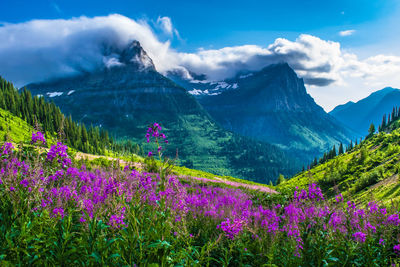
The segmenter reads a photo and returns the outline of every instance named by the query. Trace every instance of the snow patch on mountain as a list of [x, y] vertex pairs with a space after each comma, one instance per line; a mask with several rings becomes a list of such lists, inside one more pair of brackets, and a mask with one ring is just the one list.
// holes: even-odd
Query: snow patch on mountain
[[63, 95], [63, 92], [50, 92], [46, 93], [50, 98], [59, 96]]
[[254, 75], [252, 74], [254, 73], [250, 73], [245, 75], [241, 75], [240, 74], [239, 79], [243, 79]]

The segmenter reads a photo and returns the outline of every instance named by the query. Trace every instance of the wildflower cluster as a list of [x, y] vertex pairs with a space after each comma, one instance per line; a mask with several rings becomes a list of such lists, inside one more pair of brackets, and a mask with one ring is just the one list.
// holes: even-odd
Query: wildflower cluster
[[33, 132], [32, 131], [32, 135], [31, 144], [41, 143], [42, 145], [46, 145], [46, 140], [43, 134], [39, 131], [35, 132], [37, 133]]
[[[159, 123], [155, 123], [147, 128], [146, 139], [147, 143], [150, 143], [152, 138], [157, 148], [157, 152], [160, 156], [161, 159], [161, 152], [163, 148], [162, 149], [161, 143], [160, 145], [161, 140], [166, 144], [168, 144], [168, 140], [166, 138], [165, 134], [161, 132], [162, 128]], [[154, 152], [153, 151], [149, 151], [148, 154], [149, 158], [150, 157], [154, 155]]]
[[313, 200], [320, 201], [324, 199], [322, 192], [322, 190], [314, 183], [310, 185], [308, 189], [308, 193], [307, 191], [303, 189], [299, 192], [295, 191], [294, 194], [294, 198], [299, 201], [302, 200]]
[[53, 161], [56, 159], [58, 163], [63, 164], [61, 165], [65, 168], [71, 165], [71, 160], [68, 156], [67, 151], [68, 147], [62, 143], [58, 141], [56, 145], [52, 145], [47, 155], [47, 160], [49, 161]]
[[[72, 165], [67, 153], [67, 147], [60, 142], [51, 147], [47, 155], [47, 163], [55, 161], [62, 164], [56, 170], [34, 162], [26, 162], [15, 155], [11, 143], [5, 143], [0, 150], [1, 155], [9, 155], [0, 162], [0, 196], [9, 196], [17, 203], [27, 202], [26, 210], [38, 213], [46, 211], [51, 221], [59, 222], [74, 216], [87, 230], [91, 221], [103, 221], [113, 234], [123, 234], [134, 229], [145, 235], [138, 228], [130, 227], [143, 213], [136, 214], [132, 207], [146, 207], [158, 217], [164, 218], [163, 225], [171, 225], [171, 236], [178, 238], [182, 236], [198, 242], [197, 237], [205, 233], [211, 233], [210, 236], [219, 236], [231, 244], [245, 244], [246, 250], [251, 250], [261, 257], [277, 242], [289, 252], [288, 257], [299, 259], [307, 252], [305, 248], [323, 234], [323, 241], [329, 244], [345, 244], [350, 243], [361, 250], [365, 246], [375, 245], [379, 252], [385, 251], [392, 258], [400, 257], [400, 248], [398, 236], [400, 223], [399, 213], [381, 206], [371, 201], [365, 208], [357, 207], [354, 202], [343, 203], [343, 195], [338, 195], [333, 203], [325, 201], [321, 190], [317, 184], [310, 184], [308, 189], [296, 190], [290, 201], [268, 206], [256, 204], [254, 196], [249, 193], [254, 188], [238, 189], [244, 185], [237, 183], [228, 184], [233, 188], [223, 187], [209, 186], [204, 178], [182, 177], [171, 175], [165, 177], [165, 183], [159, 183], [163, 179], [160, 173], [148, 173], [128, 169], [97, 169], [89, 172], [84, 166], [77, 168]], [[156, 133], [153, 137], [162, 138], [159, 125], [155, 125]], [[164, 240], [165, 231], [157, 239]], [[252, 243], [264, 247], [257, 251], [257, 246]], [[154, 129], [148, 133], [154, 134]]]
[[243, 221], [239, 219], [234, 219], [232, 223], [229, 218], [225, 218], [227, 219], [223, 221], [217, 226], [217, 229], [221, 229], [226, 235], [229, 239], [234, 239], [243, 229]]
[[0, 156], [6, 156], [11, 155], [14, 148], [12, 144], [8, 142], [6, 142], [1, 146], [0, 151]]

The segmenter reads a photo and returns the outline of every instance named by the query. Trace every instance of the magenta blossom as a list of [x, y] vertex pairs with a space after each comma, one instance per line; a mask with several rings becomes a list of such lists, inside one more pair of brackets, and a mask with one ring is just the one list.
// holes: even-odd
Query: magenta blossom
[[354, 237], [355, 241], [362, 243], [364, 243], [366, 241], [366, 237], [367, 235], [365, 233], [361, 232], [357, 232], [353, 234], [353, 239]]
[[12, 153], [12, 152], [14, 148], [12, 144], [8, 142], [5, 142], [1, 148], [0, 149], [0, 156], [7, 155], [13, 154]]
[[46, 141], [43, 134], [39, 131], [37, 132], [32, 132], [32, 137], [31, 144], [39, 143], [43, 143], [41, 144], [46, 145]]

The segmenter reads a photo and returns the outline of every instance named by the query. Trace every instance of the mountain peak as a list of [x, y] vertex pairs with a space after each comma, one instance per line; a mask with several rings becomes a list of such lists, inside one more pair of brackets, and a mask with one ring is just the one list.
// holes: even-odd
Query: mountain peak
[[368, 129], [371, 123], [379, 125], [384, 114], [390, 114], [394, 106], [397, 107], [400, 99], [400, 90], [392, 87], [387, 87], [374, 92], [365, 98], [358, 101], [356, 103], [341, 105], [332, 110], [330, 114], [347, 126], [354, 129], [360, 133], [364, 134], [368, 134]]
[[281, 71], [293, 73], [295, 74], [294, 70], [291, 68], [289, 64], [285, 62], [281, 62], [281, 63], [272, 64], [265, 67], [260, 71], [263, 72], [270, 72], [274, 70], [282, 72]]
[[107, 47], [104, 51], [104, 63], [107, 68], [118, 66], [132, 66], [140, 70], [156, 70], [153, 62], [141, 45], [137, 40], [134, 40], [126, 46], [122, 48], [111, 47]]

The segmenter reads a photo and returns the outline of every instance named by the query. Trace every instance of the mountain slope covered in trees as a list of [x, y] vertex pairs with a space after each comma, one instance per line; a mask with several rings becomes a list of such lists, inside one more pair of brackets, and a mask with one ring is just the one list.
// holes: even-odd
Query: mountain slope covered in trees
[[[0, 77], [0, 108], [15, 116], [19, 120], [26, 122], [31, 127], [49, 133], [50, 136], [57, 136], [63, 140], [72, 147], [83, 152], [98, 154], [105, 154], [107, 150], [126, 151], [133, 153], [140, 153], [140, 147], [132, 144], [126, 144], [116, 143], [114, 139], [110, 137], [107, 131], [98, 127], [90, 126], [88, 129], [84, 124], [73, 121], [71, 117], [66, 117], [56, 105], [47, 101], [42, 97], [35, 96], [33, 97], [29, 90], [24, 90], [18, 91], [11, 83]], [[8, 127], [7, 117], [5, 117], [4, 129]], [[11, 137], [16, 134], [16, 131], [10, 130]], [[19, 132], [24, 135], [27, 134], [17, 130]], [[17, 140], [21, 139], [17, 137]]]
[[380, 201], [389, 205], [393, 201], [400, 201], [400, 183], [399, 179], [400, 169], [400, 125], [399, 114], [397, 113], [392, 121], [381, 127], [381, 131], [377, 133], [368, 135], [368, 138], [353, 147], [350, 147], [348, 151], [297, 175], [286, 181], [282, 181], [277, 187], [277, 191], [286, 192], [294, 191], [296, 187], [305, 188], [311, 183], [315, 182], [319, 184], [327, 197], [332, 198], [341, 192], [346, 199], [353, 199], [358, 203], [366, 203], [372, 200]]
[[329, 115], [321, 108], [307, 92], [302, 79], [298, 78], [293, 69], [287, 63], [281, 63], [268, 66], [261, 70], [237, 75], [233, 78], [218, 82], [208, 83], [206, 81], [188, 82], [176, 75], [170, 76], [187, 88], [193, 94], [216, 121], [220, 123], [225, 129], [262, 141], [273, 143], [295, 155], [299, 155], [303, 162], [320, 155], [329, 148], [342, 142], [346, 144], [357, 135]]
[[137, 143], [145, 143], [144, 137], [147, 127], [154, 122], [161, 123], [165, 132], [169, 139], [168, 149], [163, 153], [174, 158], [177, 154], [183, 165], [194, 168], [224, 175], [229, 175], [266, 183], [275, 180], [279, 173], [292, 174], [299, 169], [300, 164], [289, 156], [276, 146], [239, 136], [221, 128], [202, 107], [193, 96], [184, 89], [156, 71], [147, 55], [138, 42], [133, 42], [130, 46], [120, 51], [113, 51], [113, 54], [119, 53], [120, 59], [124, 64], [120, 66], [108, 67], [78, 76], [59, 79], [27, 86], [34, 94], [55, 102], [65, 114], [71, 115], [74, 120], [82, 123], [95, 125], [109, 130], [112, 135], [120, 139], [127, 139]]

